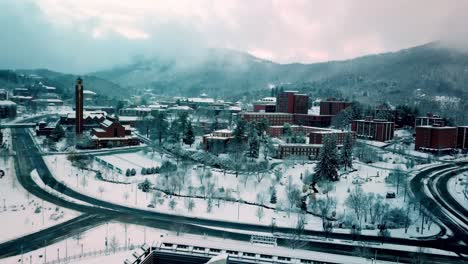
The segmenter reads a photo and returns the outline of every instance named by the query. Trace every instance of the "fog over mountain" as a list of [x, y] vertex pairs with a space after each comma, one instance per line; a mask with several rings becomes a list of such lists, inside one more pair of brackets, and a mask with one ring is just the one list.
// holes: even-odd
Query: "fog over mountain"
[[121, 2], [85, 0], [81, 1], [31, 0], [15, 1], [7, 0], [0, 3], [0, 24], [2, 28], [2, 41], [0, 45], [0, 68], [46, 68], [60, 72], [83, 73], [106, 69], [153, 57], [179, 60], [187, 64], [203, 63], [211, 53], [209, 49], [227, 49], [250, 53], [257, 57], [281, 63], [309, 63], [347, 59], [370, 54], [394, 51], [438, 40], [447, 46], [463, 49], [468, 46], [465, 37], [468, 33], [466, 28], [468, 1], [393, 1], [389, 2], [361, 1], [343, 3], [342, 1], [321, 2], [307, 1], [253, 1], [247, 5], [241, 1], [199, 1], [195, 3], [190, 1], [164, 2], [154, 5], [152, 1]]

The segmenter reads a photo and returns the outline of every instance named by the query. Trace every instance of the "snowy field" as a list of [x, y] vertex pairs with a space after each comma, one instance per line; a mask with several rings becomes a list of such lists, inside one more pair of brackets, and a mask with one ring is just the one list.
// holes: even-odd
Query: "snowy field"
[[[71, 188], [96, 198], [128, 206], [147, 210], [195, 217], [256, 224], [295, 227], [298, 219], [298, 211], [287, 198], [287, 188], [292, 185], [302, 190], [303, 186], [302, 177], [314, 171], [315, 163], [296, 163], [289, 161], [276, 167], [267, 173], [259, 174], [239, 174], [238, 178], [232, 173], [226, 173], [219, 169], [188, 164], [179, 164], [178, 171], [165, 175], [158, 174], [150, 175], [142, 175], [138, 172], [136, 176], [127, 177], [108, 169], [96, 160], [91, 163], [92, 170], [100, 170], [104, 178], [114, 181], [114, 183], [96, 179], [94, 171], [83, 171], [71, 166], [65, 155], [51, 155], [43, 157], [56, 178], [66, 184]], [[365, 192], [378, 194], [384, 197], [388, 191], [395, 191], [395, 186], [384, 182], [390, 171], [396, 168], [406, 169], [404, 157], [389, 153], [384, 155], [384, 159], [392, 162], [382, 162], [375, 164], [355, 164], [355, 171], [343, 175], [340, 181], [333, 183], [328, 193], [338, 201], [335, 209], [337, 217], [344, 218], [352, 214], [351, 210], [346, 211], [345, 201], [350, 191], [359, 185]], [[168, 157], [146, 153], [141, 152], [109, 155], [103, 156], [110, 162], [118, 165], [121, 161], [144, 166], [160, 164]], [[147, 178], [153, 187], [163, 190], [169, 190], [176, 195], [189, 196], [193, 198], [171, 196], [159, 191], [143, 192], [136, 186]], [[305, 228], [312, 230], [322, 230], [322, 221], [320, 217], [307, 215]], [[405, 205], [401, 192], [396, 198], [384, 200], [392, 207], [401, 207]], [[401, 230], [394, 230], [392, 236], [417, 237], [415, 226], [409, 228], [407, 235]], [[277, 196], [277, 204], [270, 204], [271, 186], [275, 186]], [[237, 203], [236, 200], [266, 205], [273, 209], [269, 209], [243, 203]], [[423, 236], [437, 233], [440, 229], [434, 224], [429, 233], [426, 229]], [[364, 230], [363, 233], [377, 235], [377, 230]], [[410, 213], [416, 223], [419, 218], [417, 214]], [[326, 194], [317, 194], [315, 198], [324, 198]], [[339, 232], [349, 232], [349, 230], [335, 229]], [[214, 199], [204, 199], [210, 196]]]
[[[0, 242], [6, 241], [64, 222], [78, 216], [80, 213], [64, 208], [62, 208], [44, 201], [32, 195], [24, 189], [18, 181], [15, 174], [13, 157], [2, 157], [0, 160], [0, 168], [4, 170], [6, 174], [0, 181]], [[3, 130], [4, 136], [9, 139], [10, 135], [9, 129]]]

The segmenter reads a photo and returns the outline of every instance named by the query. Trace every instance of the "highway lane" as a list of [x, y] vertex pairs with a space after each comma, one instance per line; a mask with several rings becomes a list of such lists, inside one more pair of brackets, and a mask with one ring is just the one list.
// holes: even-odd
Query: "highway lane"
[[[453, 213], [457, 214], [458, 218], [466, 224], [464, 225], [468, 225], [468, 210], [463, 206], [452, 196], [448, 190], [449, 186], [448, 185], [448, 181], [453, 177], [457, 176], [451, 173], [447, 173], [438, 178], [438, 179], [435, 183], [435, 188], [440, 195], [439, 197], [443, 200], [445, 204], [446, 204], [456, 212]], [[458, 174], [464, 171], [468, 171], [468, 167], [457, 172]]]
[[[199, 226], [200, 225], [255, 231], [271, 232], [271, 227], [260, 226], [256, 225], [235, 223], [170, 215], [122, 206], [106, 202], [75, 192], [54, 179], [51, 175], [41, 156], [37, 152], [26, 130], [22, 129], [14, 129], [15, 142], [19, 143], [18, 152], [19, 167], [23, 167], [24, 172], [20, 174], [25, 178], [21, 182], [26, 184], [28, 188], [40, 194], [49, 197], [43, 197], [51, 200], [56, 199], [62, 206], [75, 208], [76, 205], [71, 205], [57, 198], [50, 198], [51, 195], [44, 191], [40, 192], [38, 187], [32, 181], [29, 176], [29, 169], [33, 168], [37, 169], [41, 177], [48, 185], [69, 196], [93, 204], [100, 206], [104, 208], [84, 207], [80, 209], [86, 212], [91, 212], [88, 210], [98, 210], [93, 212], [101, 213], [110, 217], [118, 217], [120, 220], [124, 218], [131, 223], [138, 223], [159, 228], [169, 228], [174, 225], [184, 223], [188, 231], [200, 234], [211, 234], [224, 237], [235, 238], [243, 240], [247, 239], [247, 235], [224, 231], [216, 230]], [[422, 241], [391, 238], [387, 242], [397, 243], [407, 245], [416, 245], [432, 247], [437, 247], [438, 241]], [[350, 234], [336, 234], [332, 233], [330, 237], [341, 239], [350, 239]], [[361, 236], [361, 240], [366, 240], [376, 242], [380, 242], [380, 238]], [[322, 236], [324, 233], [317, 231], [306, 231], [307, 235], [313, 235]], [[286, 232], [290, 232], [295, 230], [288, 228], [276, 228], [275, 231]], [[347, 254], [353, 254], [348, 250], [342, 250], [341, 252]], [[400, 254], [399, 252], [393, 251], [393, 256]], [[26, 164], [21, 165], [22, 162]]]
[[[448, 191], [446, 185], [442, 182], [437, 185], [438, 190], [440, 190], [443, 195], [434, 189], [433, 184], [434, 179], [462, 171], [468, 170], [467, 165], [466, 161], [465, 163], [441, 165], [423, 171], [415, 176], [410, 182], [410, 186], [417, 200], [423, 205], [426, 210], [435, 216], [448, 228], [453, 232], [453, 236], [447, 240], [452, 241], [451, 246], [455, 252], [464, 253], [468, 252], [467, 246], [456, 247], [459, 241], [465, 242], [465, 245], [468, 244], [467, 230], [448, 214], [447, 211], [457, 214], [459, 212], [454, 212], [454, 208], [457, 208], [461, 205], [455, 204], [447, 205], [447, 195]], [[426, 191], [426, 185], [429, 192]], [[462, 220], [466, 222], [466, 218]]]
[[20, 237], [0, 244], [0, 258], [3, 258], [12, 256], [35, 250], [59, 241], [90, 229], [106, 221], [110, 221], [110, 218], [104, 215], [96, 215], [84, 214], [68, 221], [56, 225], [39, 231], [37, 232]]

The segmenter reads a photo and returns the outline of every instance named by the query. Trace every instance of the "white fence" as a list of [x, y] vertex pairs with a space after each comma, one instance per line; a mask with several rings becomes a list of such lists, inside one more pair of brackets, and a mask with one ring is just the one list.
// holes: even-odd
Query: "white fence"
[[[129, 250], [140, 247], [141, 246], [135, 246], [131, 248], [123, 246], [122, 247], [118, 247], [114, 249], [104, 249], [92, 251], [84, 252], [83, 254], [79, 254], [68, 256], [62, 258], [51, 260], [52, 261], [42, 262], [45, 264], [52, 264], [67, 263], [71, 261], [84, 259], [86, 258], [95, 257], [114, 254], [118, 252]], [[28, 261], [24, 259], [24, 263], [28, 263]], [[124, 260], [125, 259], [122, 259], [122, 264]]]

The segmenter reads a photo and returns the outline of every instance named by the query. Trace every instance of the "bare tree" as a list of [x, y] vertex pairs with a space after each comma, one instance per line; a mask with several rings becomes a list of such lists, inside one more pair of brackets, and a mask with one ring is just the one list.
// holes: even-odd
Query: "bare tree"
[[186, 202], [185, 204], [189, 212], [191, 212], [195, 207], [195, 203], [193, 199], [192, 198], [188, 198], [187, 200], [186, 198]]
[[287, 187], [286, 185], [287, 198], [289, 206], [288, 215], [292, 210], [293, 206], [297, 205], [300, 201], [301, 197], [301, 193], [299, 189], [298, 190], [298, 186], [292, 183], [292, 178], [293, 177], [289, 176], [288, 183]]
[[105, 190], [103, 186], [99, 186], [98, 191], [100, 194], [101, 199], [102, 199], [102, 195], [105, 191]]
[[306, 245], [308, 243], [307, 242], [302, 240], [302, 236], [304, 235], [306, 221], [306, 217], [305, 214], [301, 213], [298, 216], [296, 226], [293, 234], [290, 240], [289, 241], [290, 246], [294, 249], [296, 248], [300, 248]]
[[349, 207], [353, 210], [359, 222], [359, 223], [361, 227], [361, 221], [364, 204], [365, 196], [361, 187], [357, 186], [356, 187], [348, 196], [345, 203]]
[[264, 210], [262, 206], [257, 206], [256, 213], [256, 215], [260, 223], [264, 215]]
[[119, 246], [119, 242], [116, 236], [114, 235], [110, 238], [109, 242], [109, 246], [111, 250], [115, 253]]

